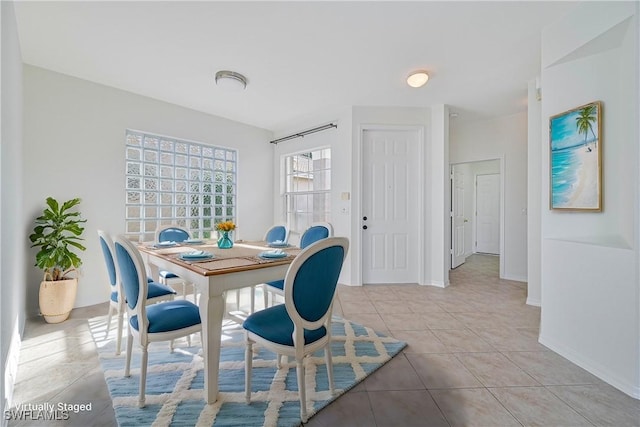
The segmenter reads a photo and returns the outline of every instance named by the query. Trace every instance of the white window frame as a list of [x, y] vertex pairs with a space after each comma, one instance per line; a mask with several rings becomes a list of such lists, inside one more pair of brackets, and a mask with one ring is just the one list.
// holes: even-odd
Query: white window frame
[[170, 224], [176, 224], [187, 229], [193, 237], [208, 238], [215, 237], [215, 223], [236, 219], [237, 201], [237, 150], [127, 129], [126, 133], [125, 172], [125, 234], [132, 238], [147, 239], [153, 236], [157, 227]]
[[[283, 200], [283, 209], [286, 223], [291, 233], [300, 234], [314, 222], [330, 222], [331, 216], [331, 155], [332, 149], [328, 147], [317, 147], [305, 151], [287, 154], [283, 156], [283, 168], [282, 173], [284, 185]], [[326, 163], [317, 169], [313, 168], [314, 161], [307, 162], [313, 167], [310, 169], [290, 167], [289, 163], [313, 153], [320, 153], [320, 160], [328, 160], [328, 168]], [[305, 189], [298, 182], [298, 189], [292, 180], [296, 177], [314, 179], [314, 174], [320, 177], [324, 175], [326, 181], [323, 189]], [[296, 209], [294, 200], [302, 196], [307, 200], [305, 209]], [[319, 203], [313, 201], [323, 201]], [[316, 208], [320, 205], [321, 209]], [[314, 184], [306, 184], [312, 186]]]

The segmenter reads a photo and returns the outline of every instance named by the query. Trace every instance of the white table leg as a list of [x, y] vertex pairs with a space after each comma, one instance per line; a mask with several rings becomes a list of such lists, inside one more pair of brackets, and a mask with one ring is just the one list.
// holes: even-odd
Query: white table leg
[[160, 280], [159, 275], [159, 267], [156, 265], [151, 263], [147, 263], [147, 272], [152, 279], [157, 282], [161, 281]]
[[[207, 295], [206, 291], [200, 296], [200, 313], [202, 324], [202, 334], [203, 340], [202, 347], [204, 363], [204, 394], [205, 400], [208, 404], [212, 404], [217, 400], [218, 392], [218, 381], [220, 357], [220, 352], [222, 325], [224, 310], [224, 298], [223, 294], [215, 295]], [[209, 286], [209, 291], [212, 291]]]

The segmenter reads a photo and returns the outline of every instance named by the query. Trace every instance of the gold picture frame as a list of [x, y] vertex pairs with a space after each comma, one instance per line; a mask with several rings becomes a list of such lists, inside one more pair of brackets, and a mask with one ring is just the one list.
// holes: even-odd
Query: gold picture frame
[[585, 211], [598, 212], [602, 211], [602, 101], [595, 101], [550, 117], [549, 121], [550, 161], [550, 209], [555, 210]]

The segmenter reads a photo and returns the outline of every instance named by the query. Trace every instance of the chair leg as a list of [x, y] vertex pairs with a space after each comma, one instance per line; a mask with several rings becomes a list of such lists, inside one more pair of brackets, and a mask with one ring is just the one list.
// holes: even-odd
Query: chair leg
[[118, 318], [117, 321], [117, 325], [116, 346], [116, 350], [115, 354], [120, 356], [121, 352], [122, 331], [123, 325], [123, 319], [124, 315], [123, 311], [119, 311], [117, 314]]
[[[182, 283], [183, 291], [183, 299], [186, 300], [187, 288], [187, 284], [184, 280]], [[189, 347], [191, 347], [191, 340], [190, 335], [187, 335], [186, 338], [188, 346]], [[172, 342], [171, 346], [173, 344]], [[173, 349], [172, 350], [173, 352]]]
[[250, 290], [250, 314], [253, 314], [255, 311], [255, 297], [256, 287], [257, 286], [253, 285]]
[[[186, 293], [188, 284], [184, 281], [181, 282], [182, 286], [182, 296], [183, 300], [186, 300]], [[174, 340], [170, 340], [170, 352], [173, 353], [175, 347], [174, 342]], [[189, 347], [191, 347], [191, 339], [190, 335], [187, 335], [186, 338], [188, 346]], [[175, 300], [175, 299], [172, 295], [169, 300], [171, 301]], [[166, 284], [165, 282], [162, 283]]]
[[142, 351], [141, 363], [140, 370], [140, 392], [139, 396], [138, 405], [142, 409], [145, 405], [146, 381], [147, 368], [148, 358], [148, 350], [146, 346], [143, 346]]
[[296, 359], [296, 364], [297, 378], [299, 391], [300, 403], [300, 413], [302, 422], [306, 423], [308, 420], [306, 408], [306, 400], [305, 377], [304, 358]]
[[289, 357], [286, 355], [278, 355], [278, 361], [279, 367], [281, 367], [288, 364], [289, 362]]
[[240, 289], [236, 289], [236, 310], [239, 311], [240, 309]]
[[265, 285], [262, 286], [263, 290], [264, 308], [268, 308], [268, 291]]
[[252, 342], [247, 339], [245, 350], [245, 399], [247, 404], [249, 404], [251, 399], [251, 385], [252, 363]]
[[331, 343], [330, 340], [325, 349], [325, 360], [329, 384], [329, 388], [332, 395], [335, 393], [334, 386], [333, 370], [331, 349], [330, 348]]
[[131, 358], [133, 342], [133, 337], [130, 330], [129, 331], [129, 332], [127, 340], [127, 346], [126, 359], [124, 376], [126, 377], [130, 377], [130, 370]]
[[107, 324], [106, 328], [105, 339], [107, 339], [109, 335], [111, 324], [112, 316], [114, 308], [110, 304], [108, 311], [108, 315]]

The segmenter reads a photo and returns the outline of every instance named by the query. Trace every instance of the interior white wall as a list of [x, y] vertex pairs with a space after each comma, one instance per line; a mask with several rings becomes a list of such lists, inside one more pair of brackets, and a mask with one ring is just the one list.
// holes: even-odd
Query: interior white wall
[[436, 286], [445, 287], [449, 285], [449, 273], [451, 265], [450, 248], [451, 248], [450, 217], [451, 204], [449, 148], [450, 135], [449, 108], [445, 105], [439, 104], [431, 107], [431, 114], [430, 141], [427, 164], [430, 179], [430, 183], [426, 188], [431, 191], [430, 205], [426, 207], [426, 211], [431, 213], [429, 234], [430, 246], [429, 256], [430, 264], [430, 274], [426, 283]]
[[22, 196], [23, 192], [22, 169], [22, 105], [23, 101], [22, 86], [22, 61], [18, 37], [13, 2], [4, 2], [0, 3], [0, 41], [1, 45], [0, 92], [1, 96], [0, 111], [1, 140], [0, 145], [0, 184], [1, 188], [0, 207], [0, 292], [0, 408], [5, 410], [5, 399], [10, 401], [17, 368], [20, 336], [24, 327], [25, 284], [26, 278], [25, 256], [28, 246], [25, 223], [22, 213]]
[[[350, 238], [350, 249], [341, 271], [340, 284], [351, 284], [353, 242], [351, 238], [352, 202], [352, 177], [351, 172], [352, 156], [350, 139], [351, 135], [351, 108], [345, 108], [340, 110], [319, 114], [287, 124], [274, 135], [273, 140], [282, 137], [329, 123], [337, 124], [337, 128], [327, 130], [275, 144], [271, 144], [273, 152], [274, 221], [284, 223], [286, 219], [284, 208], [284, 180], [283, 176], [284, 156], [307, 151], [322, 147], [331, 147], [331, 216], [330, 221], [333, 227], [335, 236], [344, 236]], [[291, 233], [290, 242], [298, 245], [299, 237]], [[342, 193], [348, 193], [349, 200], [342, 200]]]
[[424, 212], [422, 222], [424, 233], [422, 241], [423, 263], [424, 265], [422, 283], [431, 283], [431, 251], [430, 247], [431, 225], [431, 213], [429, 208], [432, 191], [431, 180], [428, 173], [428, 163], [431, 156], [430, 151], [430, 144], [431, 136], [429, 131], [431, 122], [431, 113], [430, 109], [393, 107], [373, 107], [355, 106], [352, 112], [352, 130], [351, 141], [353, 153], [352, 163], [350, 166], [353, 180], [352, 193], [352, 226], [351, 231], [352, 253], [352, 283], [362, 285], [361, 266], [361, 241], [362, 213], [361, 206], [362, 192], [362, 156], [361, 149], [363, 129], [389, 126], [404, 127], [423, 130], [423, 151], [424, 157], [421, 161], [423, 172], [423, 181], [417, 184], [423, 187]]
[[450, 163], [471, 162], [492, 159], [504, 159], [504, 170], [502, 170], [504, 186], [504, 237], [502, 260], [504, 267], [503, 279], [527, 281], [527, 132], [527, 113], [520, 113], [491, 120], [462, 123], [451, 122]]
[[[427, 163], [431, 157], [430, 146], [431, 135], [426, 130], [431, 126], [431, 113], [430, 109], [414, 108], [398, 108], [356, 106], [314, 114], [292, 122], [277, 131], [274, 138], [283, 136], [326, 123], [335, 122], [338, 126], [337, 130], [326, 131], [281, 143], [274, 147], [274, 170], [281, 171], [281, 158], [288, 154], [328, 145], [332, 148], [332, 221], [336, 234], [350, 237], [350, 250], [340, 278], [341, 283], [353, 285], [361, 285], [361, 255], [360, 251], [361, 233], [361, 131], [368, 127], [406, 127], [421, 130], [423, 135], [423, 154], [424, 182], [419, 183], [424, 189], [423, 195], [425, 200], [423, 224], [424, 231], [424, 275], [423, 282], [431, 283], [431, 207], [432, 188]], [[281, 177], [277, 175], [274, 179], [274, 217], [276, 221], [284, 221], [281, 188]], [[443, 189], [439, 189], [440, 205], [444, 206]], [[342, 193], [349, 193], [349, 200], [342, 200]], [[444, 248], [439, 255], [444, 257]], [[347, 213], [342, 212], [343, 207], [347, 209]]]
[[527, 195], [527, 211], [528, 215], [527, 234], [527, 269], [528, 273], [527, 288], [527, 305], [541, 306], [541, 211], [544, 206], [548, 206], [548, 194], [541, 194], [541, 154], [542, 129], [539, 125], [541, 121], [541, 103], [537, 96], [537, 88], [536, 79], [528, 82], [528, 137], [527, 160], [528, 164]]
[[[67, 199], [79, 196], [82, 200], [79, 208], [87, 222], [84, 236], [87, 249], [81, 256], [84, 262], [80, 279], [76, 306], [84, 306], [109, 300], [103, 257], [98, 244], [96, 230], [100, 228], [115, 234], [124, 233], [124, 141], [127, 128], [237, 149], [239, 158], [238, 181], [237, 237], [247, 239], [263, 237], [264, 231], [273, 221], [273, 172], [272, 163], [273, 151], [268, 141], [273, 138], [271, 132], [163, 102], [31, 66], [24, 66], [24, 217], [30, 229], [33, 219], [43, 210], [46, 196]], [[27, 309], [30, 314], [37, 313], [37, 294], [42, 272], [32, 266], [35, 250], [28, 250], [26, 256], [27, 281]], [[23, 228], [19, 233], [25, 239], [27, 230]]]
[[[541, 291], [542, 310], [540, 342], [628, 394], [640, 399], [640, 278], [638, 272], [639, 163], [638, 106], [638, 13], [638, 2], [593, 3], [585, 2], [565, 17], [542, 32], [542, 103], [541, 186], [543, 197], [541, 216]], [[548, 117], [595, 100], [603, 101], [603, 129], [601, 147], [603, 151], [603, 213], [591, 213], [552, 211], [544, 201], [549, 189]]]

